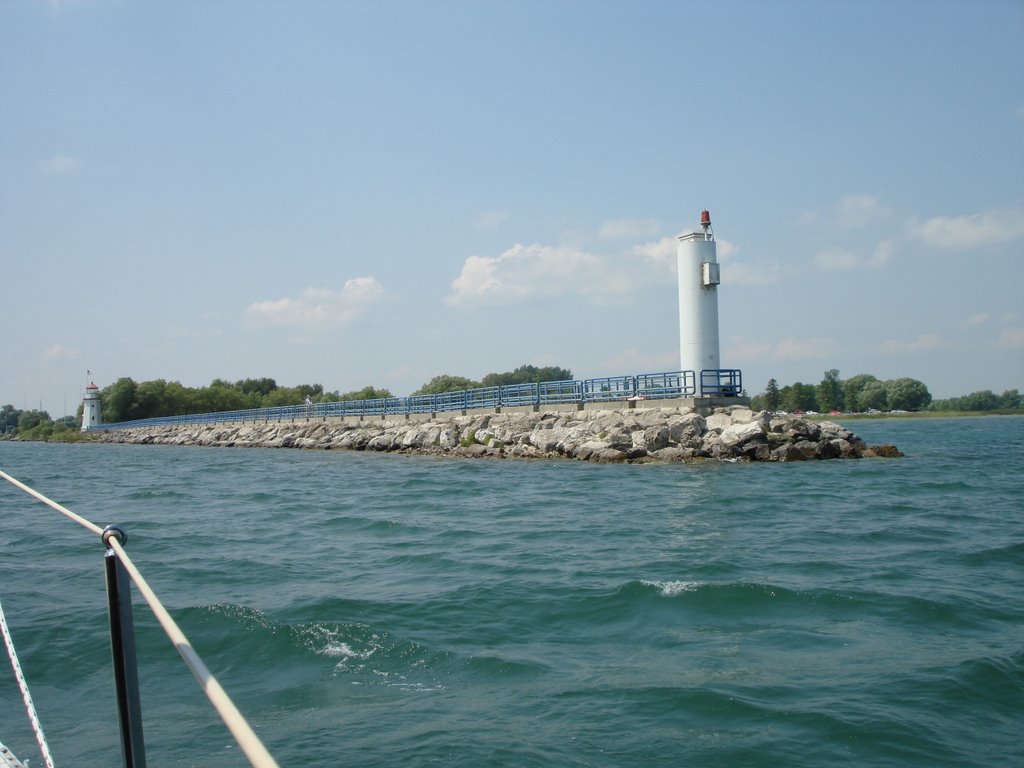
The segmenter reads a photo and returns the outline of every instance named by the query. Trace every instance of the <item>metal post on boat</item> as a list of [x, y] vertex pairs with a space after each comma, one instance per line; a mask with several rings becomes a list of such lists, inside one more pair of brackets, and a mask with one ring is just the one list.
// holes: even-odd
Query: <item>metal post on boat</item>
[[133, 623], [129, 574], [108, 541], [113, 535], [123, 547], [127, 539], [127, 533], [121, 526], [109, 525], [102, 531], [102, 540], [106, 548], [105, 565], [113, 664], [122, 746], [124, 768], [145, 768], [146, 764]]

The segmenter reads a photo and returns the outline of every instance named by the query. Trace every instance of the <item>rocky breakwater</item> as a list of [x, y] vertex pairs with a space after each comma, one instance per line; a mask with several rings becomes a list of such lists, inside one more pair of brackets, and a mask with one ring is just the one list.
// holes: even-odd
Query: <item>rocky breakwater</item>
[[738, 406], [711, 409], [673, 408], [641, 408], [616, 410], [486, 413], [435, 417], [427, 421], [401, 417], [358, 421], [317, 421], [165, 426], [103, 432], [102, 441], [119, 443], [358, 450], [503, 458], [568, 458], [598, 462], [688, 462], [704, 460], [752, 461], [794, 461], [903, 455], [893, 446], [870, 446], [841, 425], [829, 421], [815, 422], [793, 414], [779, 417]]

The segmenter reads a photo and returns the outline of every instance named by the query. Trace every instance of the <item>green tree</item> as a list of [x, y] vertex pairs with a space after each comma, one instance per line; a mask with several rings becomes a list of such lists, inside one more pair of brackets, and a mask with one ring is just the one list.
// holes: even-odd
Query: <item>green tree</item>
[[166, 398], [167, 382], [162, 379], [147, 381], [137, 384], [132, 411], [132, 418], [138, 419], [143, 418], [151, 418], [166, 415], [170, 412]]
[[867, 382], [860, 390], [857, 396], [857, 409], [863, 411], [876, 410], [880, 411], [888, 409], [888, 391], [885, 383], [876, 379], [877, 380]]
[[814, 385], [797, 382], [791, 385], [787, 385], [780, 390], [782, 408], [790, 412], [814, 410], [817, 406], [817, 400], [816, 389]]
[[413, 395], [439, 394], [447, 392], [458, 391], [480, 387], [481, 384], [464, 377], [443, 374], [436, 376], [413, 393]]
[[776, 380], [772, 377], [768, 382], [763, 397], [763, 405], [765, 410], [772, 412], [778, 411], [781, 403], [781, 393]]
[[220, 412], [244, 409], [249, 405], [246, 396], [231, 383], [221, 379], [215, 379], [209, 386], [197, 390], [194, 395], [193, 406], [193, 412], [202, 413]]
[[104, 422], [111, 423], [131, 420], [135, 418], [134, 409], [136, 399], [137, 385], [130, 377], [122, 377], [113, 384], [103, 389], [100, 394], [101, 410]]
[[848, 379], [843, 382], [843, 388], [844, 402], [846, 409], [854, 411], [863, 411], [868, 409], [860, 399], [861, 393], [868, 384], [875, 383], [880, 383], [876, 376], [869, 374], [862, 373], [854, 376]]
[[52, 420], [46, 411], [38, 410], [29, 410], [20, 412], [17, 426], [19, 434], [25, 433], [37, 428], [41, 425], [52, 424]]
[[843, 388], [838, 369], [830, 369], [824, 373], [824, 377], [816, 388], [816, 399], [819, 411], [826, 413], [836, 410], [842, 410], [844, 406], [843, 397]]
[[308, 396], [312, 400], [318, 398], [322, 393], [322, 385], [301, 385], [294, 387], [278, 387], [260, 400], [260, 407], [270, 407], [303, 404]]
[[959, 410], [976, 411], [986, 411], [997, 410], [1001, 404], [1001, 398], [990, 390], [982, 390], [960, 397]]
[[164, 392], [166, 412], [161, 415], [181, 415], [196, 412], [192, 410], [193, 390], [186, 388], [178, 381], [172, 381], [167, 384]]
[[294, 388], [303, 402], [307, 396], [312, 400], [316, 400], [323, 395], [323, 386], [320, 384], [301, 384]]
[[912, 378], [904, 377], [886, 382], [888, 406], [892, 410], [918, 411], [924, 409], [931, 401], [931, 395], [924, 383]]
[[571, 370], [555, 366], [539, 367], [527, 364], [520, 366], [511, 372], [497, 373], [488, 373], [477, 386], [489, 387], [516, 384], [535, 383], [553, 381], [562, 381], [574, 379]]
[[12, 405], [6, 404], [0, 410], [0, 434], [12, 430], [17, 426], [19, 417], [21, 412]]
[[236, 382], [235, 386], [245, 394], [254, 393], [262, 397], [267, 395], [279, 387], [273, 378], [264, 377], [257, 379], [249, 378]]
[[1000, 397], [1000, 401], [999, 408], [1009, 410], [1018, 410], [1024, 407], [1024, 399], [1021, 394], [1017, 389], [1005, 390]]
[[392, 397], [392, 393], [385, 389], [377, 389], [371, 386], [367, 386], [360, 390], [350, 392], [340, 395], [339, 400], [343, 401], [364, 400], [371, 400]]

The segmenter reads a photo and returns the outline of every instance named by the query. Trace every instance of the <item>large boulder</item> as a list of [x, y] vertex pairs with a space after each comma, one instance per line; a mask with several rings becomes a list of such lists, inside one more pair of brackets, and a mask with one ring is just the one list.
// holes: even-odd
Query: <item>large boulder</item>
[[743, 422], [734, 423], [723, 430], [719, 438], [724, 445], [728, 447], [733, 447], [741, 445], [752, 439], [762, 437], [765, 433], [765, 428], [761, 421], [750, 421], [745, 423]]

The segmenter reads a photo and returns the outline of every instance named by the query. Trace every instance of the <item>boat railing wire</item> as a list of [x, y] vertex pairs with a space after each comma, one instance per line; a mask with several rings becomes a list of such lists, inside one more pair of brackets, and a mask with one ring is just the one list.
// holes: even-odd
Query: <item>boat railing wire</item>
[[534, 407], [654, 399], [698, 397], [737, 396], [742, 393], [742, 373], [737, 369], [702, 370], [699, 377], [693, 370], [484, 387], [432, 394], [325, 402], [156, 417], [92, 425], [88, 431], [219, 423], [271, 422], [352, 417], [367, 418], [439, 413], [509, 407]]
[[184, 633], [173, 619], [125, 551], [119, 537], [110, 530], [115, 526], [102, 528], [0, 470], [0, 477], [50, 507], [99, 536], [123, 567], [161, 626], [232, 735], [252, 766], [259, 768], [277, 768], [277, 763], [195, 650]]
[[54, 768], [53, 758], [27, 684], [16, 651], [3, 609], [0, 604], [0, 632], [3, 636], [12, 668], [21, 693], [25, 708], [44, 762], [48, 768]]

